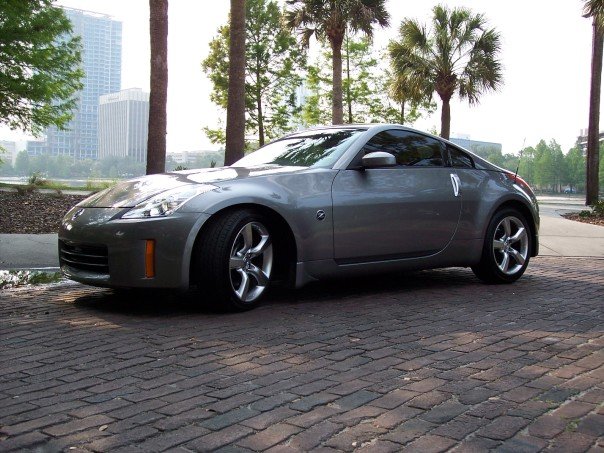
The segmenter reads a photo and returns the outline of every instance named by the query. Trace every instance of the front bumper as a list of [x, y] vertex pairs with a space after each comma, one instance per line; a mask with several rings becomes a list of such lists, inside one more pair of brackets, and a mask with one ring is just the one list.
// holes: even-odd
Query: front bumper
[[[209, 215], [201, 213], [176, 212], [170, 216], [144, 219], [120, 219], [125, 209], [117, 208], [88, 208], [74, 207], [64, 218], [59, 231], [59, 259], [62, 273], [68, 278], [83, 283], [96, 286], [120, 288], [174, 288], [187, 289], [189, 285], [189, 273], [192, 253], [196, 237]], [[146, 244], [149, 239], [155, 240], [154, 266], [155, 270], [154, 276], [150, 278], [146, 277]]]

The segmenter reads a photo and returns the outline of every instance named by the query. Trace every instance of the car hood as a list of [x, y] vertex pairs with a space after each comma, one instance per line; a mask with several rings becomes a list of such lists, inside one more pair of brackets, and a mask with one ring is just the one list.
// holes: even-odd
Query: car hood
[[306, 169], [306, 167], [287, 167], [275, 165], [265, 165], [252, 167], [226, 167], [190, 170], [145, 176], [117, 183], [116, 185], [95, 194], [79, 203], [80, 207], [116, 208], [121, 207], [125, 208], [133, 207], [146, 200], [162, 192], [182, 186], [201, 184], [210, 184], [218, 186], [223, 182], [241, 179], [287, 173], [294, 173]]

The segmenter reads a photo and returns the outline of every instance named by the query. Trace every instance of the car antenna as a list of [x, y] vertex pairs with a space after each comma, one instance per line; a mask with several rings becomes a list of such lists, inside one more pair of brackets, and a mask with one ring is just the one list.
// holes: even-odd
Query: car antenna
[[517, 182], [517, 177], [519, 169], [520, 160], [521, 160], [525, 145], [526, 140], [526, 136], [523, 141], [523, 143], [522, 147], [520, 151], [520, 155], [516, 171], [514, 175], [514, 184], [518, 183]]

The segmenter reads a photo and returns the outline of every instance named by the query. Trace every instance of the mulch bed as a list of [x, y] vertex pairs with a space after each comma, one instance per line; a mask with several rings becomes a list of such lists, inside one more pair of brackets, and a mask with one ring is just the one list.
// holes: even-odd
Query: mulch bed
[[584, 223], [587, 223], [595, 225], [604, 226], [604, 216], [598, 216], [594, 214], [587, 216], [581, 216], [575, 212], [571, 214], [567, 214], [561, 215], [567, 219]]
[[0, 191], [0, 234], [10, 234], [14, 233], [31, 234], [57, 233], [63, 217], [70, 208], [86, 197], [79, 195], [68, 195], [56, 193], [48, 193], [32, 192], [21, 194], [15, 191]]
[[[62, 219], [66, 212], [72, 207], [88, 195], [69, 195], [54, 193], [29, 192], [21, 195], [15, 191], [0, 191], [0, 234], [10, 234], [14, 233], [33, 234], [57, 233]], [[565, 214], [564, 217], [570, 220], [604, 226], [604, 217], [593, 215], [587, 217], [576, 214]]]

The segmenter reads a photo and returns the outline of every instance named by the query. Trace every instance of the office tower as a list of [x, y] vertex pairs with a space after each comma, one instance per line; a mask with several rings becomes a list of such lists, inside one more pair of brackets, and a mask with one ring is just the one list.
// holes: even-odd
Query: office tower
[[67, 16], [72, 22], [73, 34], [81, 37], [83, 68], [85, 75], [83, 81], [84, 86], [78, 97], [77, 105], [73, 113], [73, 118], [67, 126], [67, 130], [63, 131], [51, 126], [44, 132], [45, 140], [28, 142], [27, 151], [32, 155], [44, 154], [57, 155], [68, 155], [77, 159], [98, 158], [98, 115], [99, 97], [105, 94], [117, 92], [121, 87], [121, 58], [122, 24], [106, 15], [68, 8], [63, 8]]
[[146, 162], [149, 107], [149, 93], [143, 91], [139, 88], [133, 88], [101, 96], [99, 106], [98, 116], [99, 158], [109, 156], [128, 157], [140, 162]]

